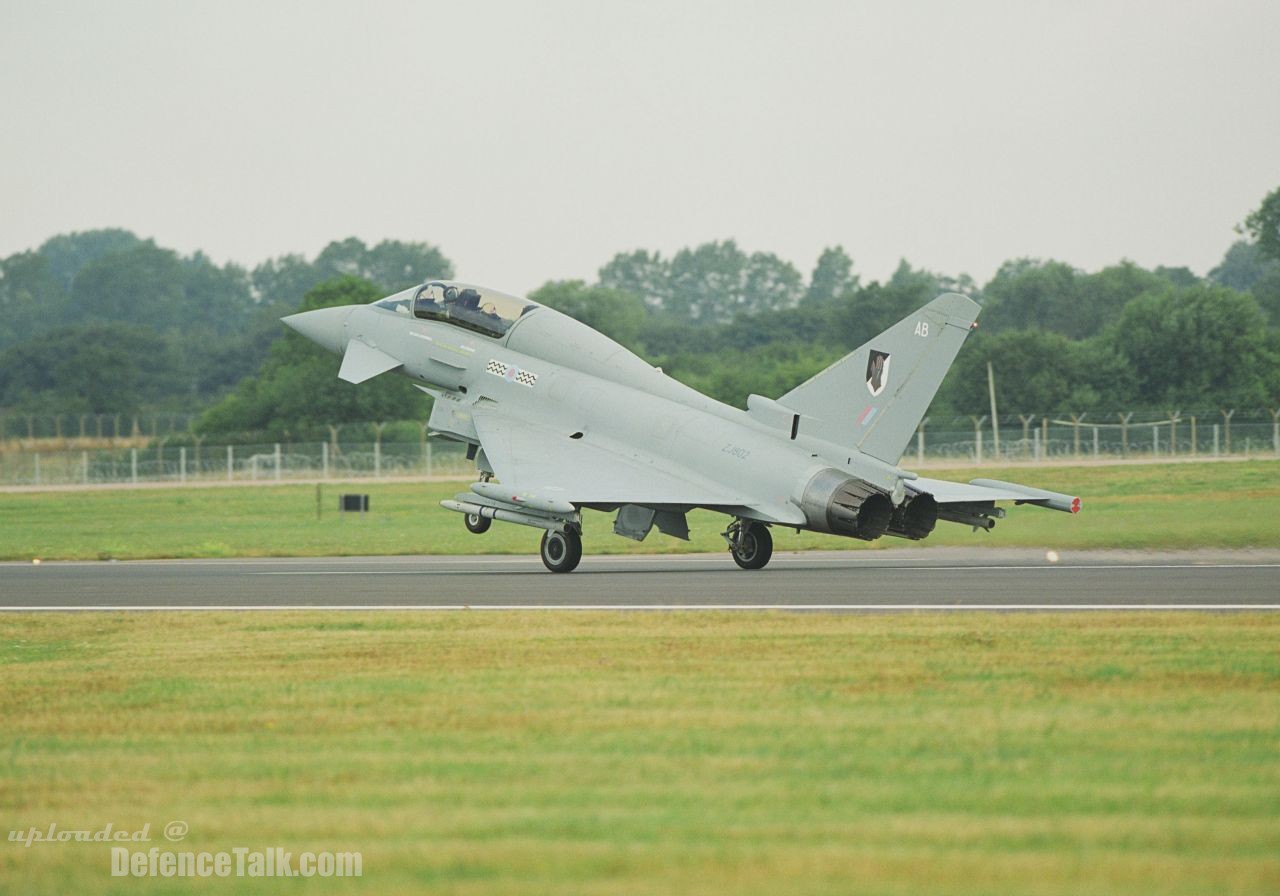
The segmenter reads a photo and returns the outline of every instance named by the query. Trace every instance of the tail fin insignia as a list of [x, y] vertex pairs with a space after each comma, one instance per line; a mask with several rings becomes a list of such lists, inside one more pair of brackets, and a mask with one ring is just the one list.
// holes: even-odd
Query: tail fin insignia
[[[840, 446], [853, 447], [885, 463], [897, 463], [928, 408], [945, 375], [975, 323], [980, 307], [966, 296], [950, 293], [940, 296], [779, 399], [775, 403], [802, 415], [800, 432]], [[864, 382], [870, 401], [853, 397]]]
[[890, 355], [885, 352], [874, 350], [870, 351], [867, 367], [867, 386], [872, 396], [879, 396], [884, 389], [888, 382]]

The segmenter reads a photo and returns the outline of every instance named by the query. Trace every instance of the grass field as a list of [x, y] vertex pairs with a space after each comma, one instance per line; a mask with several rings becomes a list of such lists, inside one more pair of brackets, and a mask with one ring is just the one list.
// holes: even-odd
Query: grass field
[[[0, 494], [0, 559], [66, 559], [184, 557], [498, 553], [537, 553], [538, 531], [499, 523], [482, 537], [465, 532], [460, 516], [438, 507], [438, 501], [467, 488], [461, 483], [326, 484], [318, 518], [315, 485], [301, 485]], [[925, 544], [1098, 548], [1280, 547], [1280, 462], [1255, 462], [930, 471], [939, 478], [1007, 478], [1084, 496], [1086, 509], [1077, 517], [1030, 507], [1016, 508], [989, 534], [943, 522]], [[585, 516], [585, 549], [590, 553], [721, 551], [725, 517], [703, 511], [690, 514], [691, 543], [653, 533], [643, 544], [612, 535], [612, 515], [589, 512]], [[776, 549], [884, 547], [909, 543], [886, 537], [872, 544], [775, 528]], [[366, 518], [336, 514], [337, 495], [343, 490], [370, 493], [372, 513]]]
[[[252, 881], [254, 891], [472, 894], [866, 893], [871, 894], [1276, 893], [1280, 877], [1280, 616], [1259, 614], [836, 615], [776, 614], [194, 614], [9, 615], [0, 618], [0, 711], [5, 739], [0, 791], [4, 827], [137, 828], [148, 822], [161, 849], [228, 850], [238, 846], [362, 852], [362, 880]], [[0, 890], [34, 894], [238, 891], [243, 882], [111, 879], [105, 844], [5, 843], [0, 848]], [[179, 848], [159, 835], [170, 819], [191, 825]]]

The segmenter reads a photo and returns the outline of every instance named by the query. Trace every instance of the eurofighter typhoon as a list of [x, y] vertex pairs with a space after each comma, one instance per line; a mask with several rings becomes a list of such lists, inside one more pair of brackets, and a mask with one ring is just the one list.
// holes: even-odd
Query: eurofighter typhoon
[[582, 511], [616, 512], [615, 534], [642, 541], [652, 529], [687, 540], [687, 512], [706, 507], [730, 518], [723, 536], [736, 563], [748, 571], [763, 568], [771, 558], [773, 525], [870, 541], [888, 535], [914, 540], [926, 538], [940, 520], [990, 530], [1005, 513], [995, 502], [1012, 501], [1076, 514], [1080, 498], [1007, 482], [979, 479], [966, 484], [924, 478], [899, 466], [901, 457], [963, 342], [976, 325], [979, 305], [960, 294], [944, 294], [778, 399], [750, 395], [746, 411], [720, 403], [678, 382], [603, 334], [555, 310], [522, 298], [455, 281], [431, 281], [369, 304], [324, 308], [285, 317], [287, 326], [342, 357], [338, 377], [355, 384], [390, 371], [409, 378], [435, 399], [428, 425], [433, 435], [464, 443], [480, 474], [470, 490], [440, 503], [464, 516], [466, 528], [479, 535], [496, 520], [542, 529], [541, 558], [551, 572], [572, 572], [582, 557]]

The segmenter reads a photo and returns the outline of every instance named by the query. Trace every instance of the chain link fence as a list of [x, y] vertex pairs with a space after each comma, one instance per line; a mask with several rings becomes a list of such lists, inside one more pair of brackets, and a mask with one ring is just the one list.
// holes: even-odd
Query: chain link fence
[[[903, 459], [903, 464], [953, 463], [978, 465], [1034, 462], [1149, 460], [1238, 457], [1280, 457], [1280, 420], [1273, 414], [1214, 413], [1168, 416], [1158, 420], [1128, 412], [1108, 417], [1081, 415], [1069, 417], [1026, 415], [1002, 417], [994, 427], [987, 417], [953, 418], [936, 422], [926, 419], [916, 433]], [[968, 429], [957, 427], [968, 421]]]
[[[391, 424], [350, 424], [330, 429], [333, 436], [345, 430], [358, 438], [276, 442], [237, 441], [231, 445], [215, 436], [197, 436], [179, 430], [154, 438], [134, 434], [116, 439], [67, 434], [61, 437], [11, 438], [0, 441], [0, 487], [147, 483], [261, 483], [359, 478], [470, 477], [475, 465], [459, 442], [425, 439], [426, 428], [415, 422]], [[1227, 410], [1192, 414], [1028, 415], [1002, 416], [994, 426], [986, 416], [926, 419], [915, 434], [902, 459], [903, 466], [981, 465], [1238, 457], [1280, 457], [1280, 415], [1270, 411], [1246, 413]], [[369, 433], [400, 433], [401, 439], [359, 440]]]
[[424, 446], [410, 443], [328, 443], [210, 445], [206, 444], [172, 445], [161, 442], [149, 446], [43, 451], [7, 451], [0, 454], [0, 485], [83, 485], [154, 482], [185, 483], [261, 483], [359, 478], [458, 477], [472, 474], [475, 463], [467, 459], [465, 446], [452, 442], [429, 441]]

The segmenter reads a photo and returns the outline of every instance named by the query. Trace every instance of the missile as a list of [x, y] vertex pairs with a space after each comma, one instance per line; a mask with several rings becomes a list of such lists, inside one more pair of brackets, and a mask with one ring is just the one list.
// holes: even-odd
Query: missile
[[514, 492], [508, 487], [494, 482], [476, 482], [471, 485], [471, 490], [481, 496], [498, 502], [545, 513], [565, 515], [574, 513], [578, 510], [569, 502], [553, 498], [546, 497], [527, 492]]
[[519, 524], [552, 531], [565, 529], [564, 521], [517, 510], [509, 510], [454, 500], [443, 500], [439, 503], [446, 509], [470, 515], [473, 514], [481, 517]]

